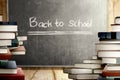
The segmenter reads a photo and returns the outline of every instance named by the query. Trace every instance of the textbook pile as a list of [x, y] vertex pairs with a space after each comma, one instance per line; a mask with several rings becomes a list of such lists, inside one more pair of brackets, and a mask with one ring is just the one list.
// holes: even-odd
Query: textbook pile
[[120, 80], [120, 17], [116, 17], [115, 20], [114, 24], [111, 24], [112, 29], [111, 32], [99, 32], [98, 35], [99, 39], [99, 43], [95, 43], [96, 47], [97, 56], [92, 56], [94, 57], [90, 60], [83, 60], [83, 63], [81, 64], [76, 64], [71, 68], [66, 68], [63, 70], [64, 72], [69, 74], [69, 78], [71, 79], [78, 80]]
[[100, 77], [102, 73], [101, 61], [102, 62], [101, 60], [96, 57], [98, 56], [93, 56], [92, 59], [88, 60], [83, 60], [83, 63], [79, 64], [75, 64], [72, 68], [64, 68], [63, 72], [66, 73], [70, 74], [67, 76], [71, 79], [78, 80], [97, 80], [99, 76]]
[[18, 27], [16, 22], [0, 22], [0, 80], [24, 80], [24, 75], [22, 69], [17, 67], [16, 62], [17, 61], [11, 60], [10, 60], [13, 54], [14, 55], [25, 55], [25, 49], [23, 45], [23, 41], [27, 40], [27, 37], [25, 36], [18, 36], [17, 30], [18, 32]]
[[97, 45], [97, 49], [101, 50], [98, 52], [98, 57], [102, 58], [102, 63], [107, 65], [105, 67], [103, 70], [103, 77], [99, 78], [99, 80], [107, 79], [114, 80], [120, 80], [120, 17], [116, 17], [114, 23], [115, 24], [111, 24], [112, 29], [111, 32], [99, 32], [98, 37], [99, 35], [100, 41], [99, 45], [98, 43]]

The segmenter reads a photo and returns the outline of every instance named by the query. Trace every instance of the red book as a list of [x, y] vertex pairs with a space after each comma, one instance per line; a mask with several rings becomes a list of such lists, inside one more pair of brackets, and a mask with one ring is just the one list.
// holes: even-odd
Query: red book
[[103, 73], [103, 76], [120, 76], [120, 71], [103, 71], [102, 75]]
[[1, 54], [0, 55], [0, 60], [10, 60], [12, 55], [9, 49], [8, 52], [9, 53]]
[[0, 80], [25, 80], [25, 77], [23, 72], [21, 68], [18, 68], [17, 70], [17, 74], [0, 74]]
[[105, 76], [120, 76], [120, 70], [107, 70], [107, 65], [103, 70], [102, 75]]

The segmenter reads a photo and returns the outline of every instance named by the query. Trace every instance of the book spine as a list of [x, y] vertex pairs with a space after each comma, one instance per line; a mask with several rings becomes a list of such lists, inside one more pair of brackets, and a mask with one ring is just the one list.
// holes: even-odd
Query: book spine
[[5, 67], [6, 67], [7, 63], [8, 65], [8, 60], [0, 60], [0, 68]]
[[120, 32], [99, 32], [98, 35], [100, 41], [113, 39], [120, 39]]

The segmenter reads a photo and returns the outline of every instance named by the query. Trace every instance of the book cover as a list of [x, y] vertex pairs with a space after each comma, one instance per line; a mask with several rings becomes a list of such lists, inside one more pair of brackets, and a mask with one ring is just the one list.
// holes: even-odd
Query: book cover
[[16, 48], [11, 50], [11, 54], [14, 55], [25, 55], [25, 53], [26, 51], [24, 46], [19, 46]]
[[9, 49], [7, 51], [9, 52], [5, 53], [0, 53], [0, 60], [10, 60], [12, 56], [12, 55]]
[[17, 68], [17, 74], [0, 74], [0, 80], [25, 80], [25, 76], [21, 68]]
[[17, 72], [17, 67], [16, 62], [11, 60], [12, 61], [9, 61], [1, 63], [2, 66], [0, 66], [0, 74], [16, 74]]

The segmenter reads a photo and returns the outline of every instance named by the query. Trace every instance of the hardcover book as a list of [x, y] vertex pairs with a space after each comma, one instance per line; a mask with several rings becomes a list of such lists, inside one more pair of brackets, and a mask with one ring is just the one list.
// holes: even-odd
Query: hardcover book
[[4, 66], [0, 66], [0, 74], [16, 74], [17, 72], [17, 66], [15, 61], [8, 61], [7, 64], [6, 62]]
[[64, 73], [74, 74], [78, 75], [76, 74], [88, 74], [92, 73], [92, 69], [81, 69], [74, 68], [70, 69], [66, 69], [62, 70], [64, 71]]
[[11, 50], [11, 54], [14, 55], [25, 55], [25, 53], [26, 51], [24, 46], [19, 46], [16, 48]]
[[100, 41], [109, 40], [115, 40], [113, 39], [119, 40], [120, 38], [120, 32], [99, 32], [98, 35]]
[[25, 80], [25, 76], [21, 68], [17, 68], [17, 74], [0, 74], [0, 80]]
[[75, 79], [79, 80], [80, 79], [85, 80], [90, 79], [91, 80], [98, 79], [98, 77], [101, 77], [97, 74], [86, 74], [78, 75], [74, 75], [70, 74], [68, 77], [71, 79]]
[[10, 60], [12, 55], [9, 49], [7, 49], [7, 53], [0, 53], [0, 60]]
[[120, 50], [120, 43], [96, 43], [96, 49], [97, 51], [102, 50]]
[[120, 57], [120, 50], [99, 50], [98, 52], [97, 50], [98, 57], [103, 57], [101, 58], [106, 57], [110, 58], [108, 57], [113, 58], [117, 57], [115, 58]]

